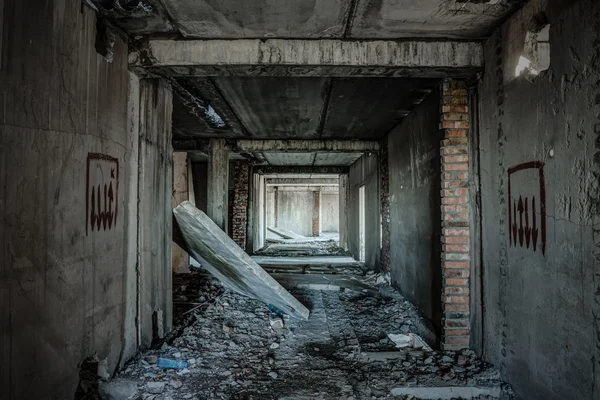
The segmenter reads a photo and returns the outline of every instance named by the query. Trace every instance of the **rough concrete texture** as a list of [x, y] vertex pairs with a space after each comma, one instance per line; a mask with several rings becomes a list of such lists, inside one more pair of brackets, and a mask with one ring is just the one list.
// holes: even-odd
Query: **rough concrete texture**
[[[172, 325], [172, 296], [171, 289], [172, 269], [171, 265], [172, 259], [172, 169], [173, 155], [171, 145], [171, 120], [172, 100], [171, 89], [164, 80], [141, 80], [139, 171], [139, 187], [138, 191], [139, 207], [139, 227], [138, 236], [139, 258], [137, 267], [139, 272], [139, 322], [141, 329], [141, 339], [139, 345], [144, 347], [150, 345], [160, 332], [169, 332]], [[162, 315], [162, 319], [156, 319], [156, 315]]]
[[[593, 0], [584, 0], [568, 2], [533, 0], [486, 43], [486, 74], [480, 86], [482, 203], [483, 233], [484, 354], [513, 385], [518, 395], [528, 399], [596, 399], [600, 397], [600, 344], [598, 288], [599, 262], [599, 183], [600, 81], [600, 2]], [[522, 54], [527, 30], [534, 26], [533, 20], [540, 21], [542, 11], [550, 24], [550, 44], [551, 62], [549, 70], [529, 79], [522, 76], [515, 79], [515, 69]]]
[[207, 172], [207, 214], [222, 230], [227, 231], [228, 227], [228, 208], [229, 169], [229, 157], [228, 152], [225, 148], [225, 139], [211, 139], [208, 157]]
[[[129, 257], [136, 240], [129, 237], [133, 199], [138, 197], [130, 182], [137, 178], [137, 131], [129, 131], [128, 108], [129, 74], [127, 68], [127, 44], [117, 37], [115, 43], [112, 63], [107, 63], [94, 49], [96, 20], [94, 13], [77, 2], [56, 0], [42, 8], [38, 1], [3, 0], [0, 4], [0, 21], [4, 34], [0, 34], [0, 342], [0, 399], [71, 399], [77, 387], [77, 363], [96, 352], [101, 359], [107, 358], [108, 369], [112, 372], [118, 363], [124, 340], [124, 310], [136, 299], [125, 297], [125, 272], [135, 268], [135, 259]], [[100, 196], [104, 213], [89, 204], [92, 190]], [[112, 187], [112, 200], [107, 205], [108, 193], [97, 193], [98, 184]]]
[[278, 197], [277, 206], [277, 227], [286, 230], [305, 236], [313, 236], [312, 224], [314, 200], [313, 195], [314, 191], [310, 190], [306, 187], [291, 187], [284, 190], [279, 190], [276, 192]]
[[364, 38], [434, 37], [455, 38], [469, 38], [488, 37], [494, 26], [500, 23], [526, 0], [501, 0], [467, 1], [445, 0], [385, 0], [375, 1], [361, 0], [357, 2], [357, 7], [351, 30], [351, 37]]
[[380, 250], [380, 233], [381, 229], [380, 216], [379, 173], [379, 163], [377, 154], [366, 154], [351, 166], [348, 181], [348, 196], [347, 211], [348, 217], [347, 234], [348, 250], [358, 259], [360, 254], [359, 221], [359, 188], [364, 185], [365, 187], [365, 265], [370, 269], [375, 269], [379, 268]]
[[440, 153], [441, 134], [439, 128], [440, 91], [436, 90], [428, 97], [388, 135], [388, 151], [395, 156], [389, 158], [390, 244], [390, 270], [392, 283], [407, 299], [415, 304], [437, 327], [441, 328], [442, 277], [441, 270], [441, 215], [440, 178], [441, 174]]
[[339, 232], [339, 193], [321, 192], [321, 219], [320, 228], [322, 232]]
[[259, 300], [276, 307], [292, 317], [307, 319], [310, 312], [304, 306], [272, 278], [242, 249], [234, 242], [205, 214], [187, 202], [183, 202], [173, 212], [191, 255], [206, 269], [228, 287], [243, 295]]
[[[423, 78], [440, 76], [427, 71], [442, 69], [450, 73], [454, 70], [467, 69], [478, 69], [483, 67], [482, 48], [480, 42], [411, 40], [401, 41], [362, 41], [278, 39], [256, 40], [195, 40], [175, 41], [167, 39], [149, 39], [129, 54], [130, 66], [134, 68], [164, 67], [226, 66], [230, 67], [261, 66], [293, 66], [301, 72], [305, 67], [336, 67], [341, 66], [368, 69], [375, 67], [381, 67], [407, 70], [416, 69]], [[179, 70], [189, 76], [189, 70], [171, 68], [170, 71], [176, 74]], [[194, 71], [194, 75], [201, 75]], [[298, 74], [291, 71], [291, 75]]]
[[[174, 208], [183, 201], [190, 200], [190, 192], [188, 186], [188, 160], [187, 153], [183, 152], [173, 153], [173, 179], [172, 202], [172, 208]], [[174, 273], [178, 273], [189, 272], [189, 266], [190, 264], [189, 255], [174, 242], [173, 241], [172, 254], [172, 267]]]

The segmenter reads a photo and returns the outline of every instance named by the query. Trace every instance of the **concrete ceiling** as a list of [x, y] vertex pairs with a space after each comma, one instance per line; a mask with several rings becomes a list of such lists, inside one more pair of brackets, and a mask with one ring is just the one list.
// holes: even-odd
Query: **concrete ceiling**
[[254, 0], [250, 1], [228, 0], [146, 0], [141, 2], [129, 1], [132, 9], [113, 13], [112, 17], [126, 31], [139, 34], [168, 33], [178, 34], [186, 38], [328, 38], [362, 39], [419, 37], [424, 38], [451, 38], [476, 39], [488, 36], [492, 30], [527, 0]]
[[[440, 81], [433, 79], [403, 78], [343, 78], [289, 77], [219, 77], [215, 78], [187, 79], [195, 89], [183, 93], [193, 92], [197, 97], [197, 101], [185, 101], [179, 98], [174, 102], [173, 127], [175, 138], [208, 137], [271, 139], [379, 139], [393, 128], [415, 105], [420, 103]], [[222, 127], [215, 123], [215, 115], [226, 124]], [[198, 103], [206, 104], [204, 108], [194, 107]], [[208, 106], [214, 113], [205, 112]], [[181, 91], [176, 91], [176, 98]]]
[[[334, 166], [349, 166], [362, 156], [363, 153], [351, 152], [261, 152], [259, 153], [253, 153], [250, 157], [254, 162], [260, 165], [281, 166], [317, 166], [321, 167]], [[193, 163], [204, 163], [208, 162], [208, 158], [207, 154], [199, 151], [188, 152], [190, 159]], [[230, 161], [241, 160], [248, 160], [248, 155], [234, 152], [230, 152], [229, 157]]]

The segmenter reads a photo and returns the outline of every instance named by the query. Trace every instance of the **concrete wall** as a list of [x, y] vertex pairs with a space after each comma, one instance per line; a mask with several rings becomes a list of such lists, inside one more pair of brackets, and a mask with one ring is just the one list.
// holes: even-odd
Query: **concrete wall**
[[388, 153], [393, 156], [388, 158], [389, 182], [390, 234], [390, 271], [393, 285], [410, 301], [419, 307], [421, 311], [439, 327], [441, 327], [441, 199], [440, 195], [441, 183], [440, 142], [442, 138], [439, 127], [439, 90], [432, 93], [403, 120], [388, 136]]
[[322, 192], [321, 197], [321, 222], [320, 227], [322, 232], [339, 232], [339, 193], [334, 193]]
[[[78, 381], [78, 363], [95, 352], [100, 359], [107, 358], [110, 370], [133, 353], [137, 345], [134, 321], [136, 310], [135, 278], [137, 227], [137, 171], [139, 87], [127, 70], [127, 44], [121, 38], [116, 39], [113, 63], [107, 63], [94, 49], [96, 21], [94, 12], [77, 1], [56, 0], [51, 2], [3, 0], [4, 12], [0, 17], [3, 28], [0, 73], [0, 301], [0, 399], [72, 399]], [[107, 193], [100, 191], [100, 202], [109, 214], [100, 214], [97, 189], [106, 185]]]
[[310, 190], [305, 187], [280, 187], [278, 191], [278, 207], [277, 212], [278, 224], [278, 228], [292, 231], [305, 236], [312, 236], [312, 225], [314, 198], [313, 197], [313, 190]]
[[162, 80], [142, 80], [141, 84], [139, 176], [139, 228], [138, 237], [140, 257], [139, 263], [140, 279], [140, 304], [141, 346], [149, 346], [155, 337], [161, 337], [172, 328], [172, 269], [171, 265], [172, 255], [172, 171], [173, 155], [171, 143], [171, 128], [172, 96], [170, 87]]
[[[486, 72], [480, 87], [480, 128], [483, 235], [484, 357], [498, 366], [520, 396], [527, 399], [600, 399], [600, 355], [599, 292], [600, 256], [600, 153], [600, 2], [595, 0], [565, 1], [532, 0], [485, 44]], [[528, 28], [541, 11], [551, 24], [550, 35], [551, 64], [549, 70], [530, 80], [514, 75]], [[525, 222], [521, 234], [521, 218], [529, 220], [529, 230]], [[520, 213], [518, 203], [521, 198], [525, 204]], [[545, 213], [541, 203], [545, 194]], [[535, 212], [532, 206], [533, 196], [536, 200]]]
[[[173, 153], [173, 175], [172, 206], [174, 208], [181, 203], [190, 199], [190, 191], [188, 185], [188, 160], [187, 153], [183, 152]], [[173, 242], [172, 247], [172, 264], [173, 272], [180, 273], [189, 272], [190, 258], [187, 252], [186, 252]]]
[[365, 262], [368, 267], [372, 269], [377, 269], [379, 265], [380, 243], [380, 232], [381, 228], [380, 217], [379, 176], [379, 166], [378, 157], [374, 154], [365, 154], [351, 165], [348, 180], [348, 191], [349, 195], [348, 202], [348, 248], [357, 260], [360, 253], [359, 242], [359, 188], [364, 185], [366, 194], [365, 213]]
[[207, 208], [207, 175], [208, 163], [192, 163], [192, 175], [195, 198], [197, 208], [205, 212], [206, 212]]

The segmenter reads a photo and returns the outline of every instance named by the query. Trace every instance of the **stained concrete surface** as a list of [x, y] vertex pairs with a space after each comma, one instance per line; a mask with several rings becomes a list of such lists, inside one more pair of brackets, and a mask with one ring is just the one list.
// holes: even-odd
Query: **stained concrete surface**
[[390, 248], [390, 268], [392, 283], [405, 297], [419, 308], [437, 327], [441, 328], [442, 273], [441, 268], [441, 177], [440, 144], [442, 138], [439, 128], [439, 117], [440, 99], [438, 90], [434, 90], [429, 96], [388, 135], [389, 168], [390, 240], [393, 244]]
[[[600, 2], [593, 0], [566, 2], [533, 0], [486, 43], [486, 74], [480, 85], [482, 214], [484, 353], [488, 360], [498, 366], [504, 377], [513, 383], [516, 392], [526, 399], [597, 399], [600, 395], [600, 370], [598, 366], [600, 343], [598, 319], [599, 227], [599, 194], [600, 158], [598, 153], [600, 120]], [[527, 31], [543, 10], [550, 25], [550, 68], [534, 78], [515, 77], [515, 70], [523, 51]], [[538, 233], [537, 244], [517, 240], [521, 226], [515, 213], [511, 224], [508, 208], [516, 206], [520, 198], [529, 198], [528, 219], [531, 228], [534, 217]], [[529, 162], [542, 162], [543, 180], [540, 176], [540, 169]], [[533, 196], [538, 204], [536, 213], [531, 213]], [[545, 194], [545, 211], [540, 211], [540, 201]], [[541, 233], [541, 223], [546, 223], [545, 234]], [[513, 228], [517, 228], [517, 235], [511, 237]], [[514, 170], [518, 165], [527, 169]]]
[[359, 258], [360, 252], [359, 227], [359, 188], [364, 185], [365, 189], [365, 256], [365, 265], [371, 269], [375, 269], [379, 266], [381, 229], [380, 218], [379, 175], [379, 157], [375, 154], [365, 154], [351, 166], [348, 181], [348, 192], [349, 194], [347, 202], [348, 225], [347, 230], [348, 236], [347, 241], [348, 249], [355, 258]]
[[[509, 388], [499, 379], [497, 370], [477, 359], [472, 352], [427, 352], [411, 349], [397, 349], [387, 337], [387, 333], [416, 332], [417, 314], [413, 307], [399, 296], [389, 299], [379, 299], [357, 294], [326, 291], [299, 290], [293, 293], [311, 306], [312, 314], [307, 322], [286, 320], [284, 329], [273, 329], [269, 322], [269, 313], [262, 303], [228, 292], [207, 297], [208, 305], [195, 311], [190, 325], [182, 329], [181, 335], [159, 349], [143, 353], [120, 373], [119, 377], [137, 381], [140, 394], [146, 399], [350, 399], [394, 399], [393, 389], [403, 385], [417, 388], [447, 386], [475, 386], [483, 388], [498, 388], [502, 399], [513, 399]], [[192, 365], [181, 371], [161, 370], [146, 360], [152, 361], [152, 355], [185, 360]], [[396, 357], [374, 362], [372, 354], [396, 352]], [[216, 283], [208, 283], [209, 292], [214, 293]], [[478, 399], [497, 398], [483, 396]]]
[[271, 277], [212, 221], [208, 216], [188, 202], [184, 202], [172, 211], [186, 245], [186, 249], [194, 259], [200, 263], [203, 267], [220, 280], [229, 288], [239, 293], [254, 299], [259, 299], [267, 304], [275, 306], [292, 317], [306, 319], [309, 314], [308, 310]]

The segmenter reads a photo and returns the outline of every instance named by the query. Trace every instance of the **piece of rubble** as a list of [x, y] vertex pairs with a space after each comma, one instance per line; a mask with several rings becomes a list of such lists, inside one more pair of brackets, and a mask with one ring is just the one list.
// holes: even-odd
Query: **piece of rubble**
[[165, 382], [148, 382], [146, 385], [146, 390], [148, 393], [155, 394], [161, 394], [164, 390], [165, 386]]
[[138, 392], [138, 381], [127, 379], [117, 378], [107, 382], [100, 382], [99, 387], [99, 392], [103, 400], [128, 400], [137, 398]]
[[308, 319], [309, 310], [288, 292], [263, 269], [204, 213], [186, 201], [176, 207], [173, 212], [184, 240], [184, 247], [193, 258], [225, 285], [239, 293], [275, 306], [292, 316], [303, 319]]

